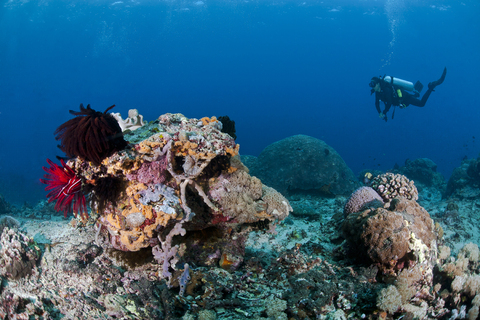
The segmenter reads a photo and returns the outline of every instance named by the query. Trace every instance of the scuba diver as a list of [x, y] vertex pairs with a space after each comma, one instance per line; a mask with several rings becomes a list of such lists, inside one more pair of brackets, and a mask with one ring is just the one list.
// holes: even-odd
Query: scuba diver
[[[387, 113], [392, 106], [398, 106], [402, 109], [410, 105], [421, 107], [424, 107], [432, 91], [434, 91], [435, 87], [443, 83], [446, 75], [446, 66], [443, 72], [439, 79], [428, 84], [428, 89], [424, 94], [422, 98], [418, 99], [423, 86], [418, 80], [415, 85], [411, 82], [389, 76], [379, 77], [373, 77], [369, 85], [371, 88], [371, 94], [375, 93], [375, 106], [379, 115], [380, 119], [387, 121]], [[380, 101], [384, 101], [385, 106], [383, 113], [380, 108]], [[395, 108], [392, 114], [392, 119], [394, 118]]]

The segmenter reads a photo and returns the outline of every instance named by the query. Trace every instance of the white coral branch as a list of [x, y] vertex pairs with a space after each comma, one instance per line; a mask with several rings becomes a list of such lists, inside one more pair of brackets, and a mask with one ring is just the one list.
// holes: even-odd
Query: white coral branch
[[128, 116], [125, 120], [123, 119], [122, 118], [120, 113], [111, 113], [111, 114], [117, 121], [122, 130], [122, 132], [128, 129], [132, 131], [137, 129], [146, 124], [143, 120], [143, 116], [139, 114], [137, 109], [130, 109], [128, 112]]

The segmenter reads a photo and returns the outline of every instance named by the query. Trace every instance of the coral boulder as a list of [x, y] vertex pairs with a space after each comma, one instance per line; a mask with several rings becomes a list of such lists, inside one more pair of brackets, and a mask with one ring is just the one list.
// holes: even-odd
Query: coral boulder
[[[152, 246], [155, 258], [162, 266], [162, 276], [171, 279], [175, 265], [181, 256], [189, 263], [194, 259], [197, 265], [216, 259], [220, 265], [233, 269], [239, 265], [243, 258], [245, 236], [252, 228], [267, 227], [285, 218], [292, 209], [287, 201], [280, 193], [266, 186], [257, 178], [250, 176], [238, 156], [239, 147], [230, 135], [221, 132], [221, 125], [216, 118], [190, 119], [180, 114], [168, 114], [161, 115], [156, 121], [135, 130], [129, 141], [132, 148], [117, 151], [98, 164], [79, 158], [69, 161], [69, 165], [74, 169], [90, 194], [91, 206], [97, 210], [99, 227], [97, 238], [102, 245], [125, 251], [137, 251]], [[191, 250], [179, 250], [180, 246]]]
[[337, 152], [323, 141], [306, 135], [296, 135], [274, 143], [266, 147], [259, 156], [255, 164], [251, 169], [251, 174], [258, 177], [266, 184], [285, 194], [287, 193], [306, 192], [318, 192], [327, 195], [343, 195], [350, 194], [358, 185], [358, 181], [351, 170]]
[[409, 200], [403, 197], [399, 197], [392, 200], [388, 208], [368, 208], [360, 212], [350, 214], [346, 217], [342, 227], [345, 237], [349, 244], [352, 257], [364, 262], [376, 263], [383, 273], [394, 273], [402, 269], [428, 260], [432, 262], [436, 247], [436, 237], [433, 221], [427, 211], [414, 200]]
[[452, 173], [448, 181], [446, 189], [444, 196], [448, 198], [471, 199], [477, 199], [480, 195], [480, 158], [478, 159], [464, 159], [459, 167], [455, 168]]

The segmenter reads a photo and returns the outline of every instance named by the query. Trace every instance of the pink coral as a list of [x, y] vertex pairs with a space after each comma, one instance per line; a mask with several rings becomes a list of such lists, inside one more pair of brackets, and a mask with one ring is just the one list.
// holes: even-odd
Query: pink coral
[[147, 184], [164, 184], [166, 179], [167, 167], [167, 161], [165, 157], [161, 157], [159, 160], [151, 162], [144, 162], [140, 168], [137, 172], [131, 174], [127, 174], [127, 178], [130, 180], [136, 180], [142, 183]]

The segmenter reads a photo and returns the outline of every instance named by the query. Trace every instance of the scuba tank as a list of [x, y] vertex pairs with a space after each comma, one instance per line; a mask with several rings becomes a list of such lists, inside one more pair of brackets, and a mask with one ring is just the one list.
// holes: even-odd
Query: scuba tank
[[412, 82], [401, 79], [388, 76], [386, 76], [382, 79], [385, 81], [390, 84], [400, 87], [408, 91], [413, 91], [415, 90], [414, 85]]
[[384, 76], [383, 79], [386, 82], [390, 84], [401, 88], [405, 90], [420, 94], [423, 88], [423, 83], [422, 85], [420, 81], [416, 81], [415, 86], [412, 82], [397, 78], [389, 76]]

